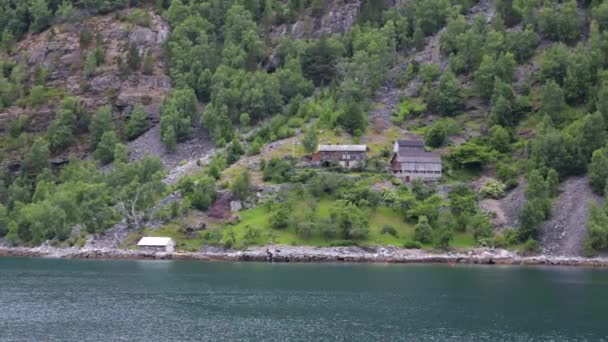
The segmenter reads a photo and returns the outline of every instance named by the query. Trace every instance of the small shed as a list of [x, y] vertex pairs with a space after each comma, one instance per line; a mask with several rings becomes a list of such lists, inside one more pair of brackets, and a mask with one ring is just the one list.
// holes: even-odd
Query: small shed
[[137, 245], [139, 248], [141, 250], [153, 252], [166, 252], [170, 253], [174, 252], [175, 248], [175, 243], [173, 239], [168, 237], [143, 237], [138, 243]]
[[313, 159], [324, 163], [332, 161], [337, 162], [343, 167], [349, 168], [358, 166], [365, 160], [367, 149], [367, 145], [318, 145], [318, 152], [313, 157]]

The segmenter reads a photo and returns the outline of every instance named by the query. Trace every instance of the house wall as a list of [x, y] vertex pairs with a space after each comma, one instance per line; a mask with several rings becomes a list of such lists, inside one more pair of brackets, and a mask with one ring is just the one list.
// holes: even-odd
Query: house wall
[[[416, 180], [431, 181], [435, 181], [440, 179], [442, 175], [442, 171], [436, 172], [426, 171], [408, 170], [403, 167], [403, 164], [394, 161], [390, 164], [392, 165], [393, 174], [404, 181], [412, 181]], [[422, 165], [426, 165], [425, 163], [421, 163]], [[432, 163], [428, 165], [433, 165]]]
[[343, 167], [353, 167], [359, 165], [365, 158], [366, 153], [364, 152], [333, 151], [327, 152], [328, 151], [319, 152], [319, 158], [321, 162], [326, 161], [337, 161]]
[[172, 245], [168, 246], [140, 246], [137, 248], [141, 251], [149, 252], [150, 253], [159, 253], [168, 252], [170, 253], [174, 251], [174, 247], [175, 246]]

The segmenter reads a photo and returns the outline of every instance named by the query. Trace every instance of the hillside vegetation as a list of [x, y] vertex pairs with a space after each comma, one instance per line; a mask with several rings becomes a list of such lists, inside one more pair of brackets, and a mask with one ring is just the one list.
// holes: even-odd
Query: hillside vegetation
[[[504, 0], [319, 1], [315, 0], [149, 1], [7, 1], [1, 6], [0, 103], [0, 150], [2, 173], [0, 181], [0, 235], [7, 243], [33, 245], [49, 240], [58, 244], [82, 244], [87, 233], [100, 235], [124, 218], [133, 239], [143, 234], [175, 236], [182, 248], [195, 249], [207, 244], [243, 248], [251, 244], [362, 245], [391, 244], [411, 248], [439, 248], [485, 246], [516, 248], [528, 252], [559, 248], [561, 232], [584, 232], [584, 252], [590, 255], [608, 249], [608, 209], [595, 204], [595, 198], [573, 198], [560, 194], [560, 184], [571, 176], [587, 176], [584, 185], [603, 196], [608, 176], [608, 72], [608, 1]], [[401, 184], [388, 173], [392, 140], [402, 137], [418, 137], [443, 156], [444, 176], [440, 184]], [[146, 157], [135, 163], [127, 142], [136, 140], [153, 126], [164, 151], [151, 154], [171, 155], [193, 139], [210, 139], [219, 151], [175, 184], [162, 183], [164, 168], [159, 157]], [[52, 39], [66, 30], [78, 41], [80, 63], [70, 65], [80, 87], [58, 88], [52, 76], [67, 65], [32, 64], [26, 53], [36, 41]], [[314, 151], [318, 143], [366, 143], [370, 149], [365, 165], [349, 172], [338, 167], [312, 168], [301, 159]], [[125, 35], [87, 32], [101, 17], [124, 26]], [[563, 208], [577, 202], [584, 208], [581, 221], [554, 215], [552, 207]], [[139, 85], [146, 76], [159, 78], [169, 74], [171, 87], [152, 82], [143, 91]], [[154, 44], [138, 42], [133, 32], [155, 33]], [[231, 214], [230, 200], [244, 204], [244, 211]], [[110, 75], [118, 81], [100, 85], [94, 80]], [[158, 202], [172, 192], [179, 192], [179, 200]], [[171, 28], [163, 44], [160, 33], [163, 24]], [[45, 117], [49, 124], [36, 126], [35, 117]], [[559, 227], [563, 220], [585, 227]], [[88, 101], [104, 93], [110, 101]], [[110, 87], [115, 82], [126, 82], [119, 88]], [[85, 19], [90, 25], [74, 23]]]

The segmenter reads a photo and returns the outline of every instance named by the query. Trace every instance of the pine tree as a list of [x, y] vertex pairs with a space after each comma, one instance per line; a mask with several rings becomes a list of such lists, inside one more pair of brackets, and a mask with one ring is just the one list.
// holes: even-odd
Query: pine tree
[[109, 131], [114, 130], [114, 125], [112, 117], [112, 112], [110, 106], [103, 106], [98, 109], [93, 117], [89, 126], [90, 138], [90, 144], [91, 150], [95, 150], [104, 133]]
[[134, 108], [131, 114], [131, 117], [126, 127], [126, 131], [128, 139], [133, 139], [142, 134], [146, 130], [147, 126], [147, 118], [148, 116], [144, 108], [141, 104], [137, 104]]
[[439, 83], [439, 87], [435, 97], [431, 100], [437, 112], [444, 116], [452, 116], [458, 114], [462, 109], [464, 105], [464, 101], [459, 80], [457, 78], [452, 72], [448, 71], [441, 76]]
[[49, 26], [52, 17], [52, 13], [49, 9], [46, 0], [32, 0], [30, 6], [30, 12], [32, 17], [32, 21], [30, 25], [31, 31], [35, 33], [39, 32]]
[[312, 126], [307, 132], [302, 141], [302, 143], [307, 154], [308, 153], [313, 153], [316, 151], [318, 144], [318, 138], [316, 129]]
[[101, 139], [97, 145], [96, 149], [94, 153], [95, 158], [101, 162], [102, 164], [106, 164], [114, 160], [114, 155], [116, 146], [119, 142], [114, 131], [113, 130], [107, 131], [102, 135]]

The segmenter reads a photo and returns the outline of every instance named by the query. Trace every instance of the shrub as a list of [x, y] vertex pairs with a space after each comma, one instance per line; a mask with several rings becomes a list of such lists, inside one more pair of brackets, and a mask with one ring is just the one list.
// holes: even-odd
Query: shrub
[[139, 26], [150, 27], [152, 18], [151, 17], [149, 13], [141, 9], [134, 9], [132, 10], [131, 10], [127, 17], [128, 21], [134, 24]]
[[521, 247], [521, 251], [524, 255], [528, 255], [536, 253], [540, 251], [540, 245], [537, 240], [529, 238]]
[[503, 162], [499, 162], [497, 166], [497, 176], [505, 185], [507, 190], [516, 187], [518, 184], [517, 176], [518, 178], [517, 170], [515, 166]]
[[142, 134], [146, 130], [147, 126], [147, 118], [148, 116], [144, 108], [141, 104], [137, 104], [132, 111], [131, 116], [126, 126], [126, 131], [128, 139], [133, 139]]
[[249, 155], [250, 156], [259, 154], [263, 145], [263, 143], [259, 137], [255, 139], [248, 148], [247, 151], [247, 155]]
[[194, 182], [192, 191], [191, 200], [192, 206], [197, 209], [202, 210], [206, 210], [212, 204], [215, 199], [216, 194], [215, 189], [215, 181], [212, 177], [204, 176], [198, 180]]
[[436, 248], [444, 249], [448, 248], [450, 243], [453, 239], [453, 234], [452, 229], [448, 226], [441, 226], [437, 231], [435, 235], [433, 243]]
[[422, 244], [419, 242], [418, 241], [406, 240], [407, 241], [403, 244], [403, 248], [408, 249], [420, 249], [422, 248]]
[[219, 245], [221, 240], [222, 240], [223, 236], [222, 232], [218, 229], [210, 229], [212, 230], [205, 231], [202, 235], [203, 240], [207, 243], [211, 245]]
[[443, 122], [439, 121], [429, 128], [425, 133], [424, 140], [425, 138], [425, 144], [431, 147], [437, 148], [442, 146], [445, 144], [447, 137], [447, 133], [446, 128]]
[[261, 233], [259, 229], [250, 225], [247, 225], [245, 228], [245, 233], [244, 235], [245, 239], [251, 242], [256, 241], [261, 235]]
[[426, 216], [419, 216], [418, 223], [415, 228], [414, 235], [414, 240], [423, 244], [432, 242], [432, 228]]
[[264, 164], [263, 169], [263, 177], [264, 181], [269, 181], [277, 183], [281, 183], [289, 181], [293, 175], [294, 172], [292, 163], [290, 161], [277, 158], [273, 158]]
[[333, 241], [328, 245], [331, 247], [341, 247], [354, 246], [358, 246], [358, 242], [351, 240], [335, 240], [337, 241]]
[[312, 235], [315, 229], [315, 223], [312, 221], [301, 221], [296, 224], [296, 233], [301, 239], [308, 240]]
[[271, 228], [280, 230], [283, 229], [287, 228], [289, 224], [289, 216], [290, 214], [288, 208], [283, 206], [274, 212], [271, 216], [269, 220]]
[[337, 229], [333, 222], [331, 220], [325, 219], [320, 222], [320, 230], [321, 234], [325, 240], [330, 240], [334, 238], [337, 234]]
[[231, 189], [232, 193], [235, 198], [240, 200], [244, 200], [250, 195], [251, 191], [251, 181], [249, 171], [245, 170], [236, 178], [232, 184]]
[[116, 146], [119, 142], [114, 131], [106, 131], [102, 136], [100, 141], [97, 145], [97, 147], [94, 153], [95, 158], [103, 164], [109, 163], [114, 160], [114, 153]]
[[385, 225], [380, 232], [382, 234], [387, 235], [391, 235], [395, 237], [398, 237], [399, 235], [396, 228], [390, 225]]
[[500, 199], [505, 196], [506, 186], [502, 182], [495, 180], [488, 180], [480, 189], [480, 195], [484, 198]]

